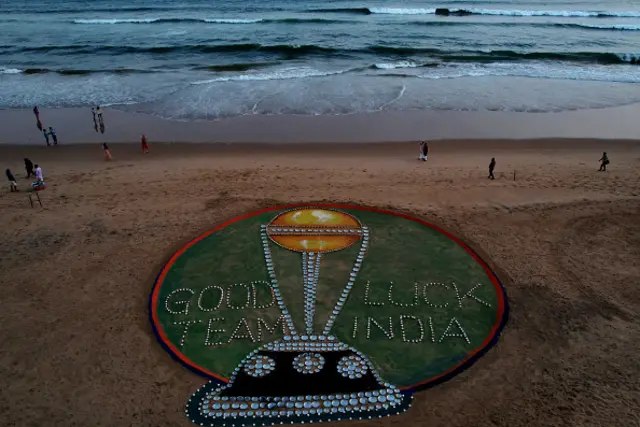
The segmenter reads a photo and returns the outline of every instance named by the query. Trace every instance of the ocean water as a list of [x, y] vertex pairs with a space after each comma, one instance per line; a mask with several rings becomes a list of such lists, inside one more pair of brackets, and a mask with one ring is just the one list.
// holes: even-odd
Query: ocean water
[[[610, 107], [640, 102], [640, 0], [494, 0], [386, 1], [202, 0], [1, 0], [0, 13], [0, 108], [62, 107], [100, 105], [184, 120], [212, 119], [251, 114], [349, 114], [358, 112], [390, 110], [497, 110], [541, 112]], [[436, 14], [436, 8], [446, 8], [455, 13], [448, 16]]]

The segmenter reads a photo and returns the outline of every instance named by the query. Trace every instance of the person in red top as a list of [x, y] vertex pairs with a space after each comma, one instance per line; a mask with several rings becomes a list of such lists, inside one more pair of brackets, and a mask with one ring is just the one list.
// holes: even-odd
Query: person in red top
[[143, 153], [147, 153], [149, 152], [149, 148], [147, 142], [146, 136], [143, 133], [141, 136], [141, 141], [142, 151]]
[[109, 161], [112, 160], [112, 156], [111, 156], [109, 148], [106, 142], [102, 144], [103, 148], [105, 157], [105, 160]]

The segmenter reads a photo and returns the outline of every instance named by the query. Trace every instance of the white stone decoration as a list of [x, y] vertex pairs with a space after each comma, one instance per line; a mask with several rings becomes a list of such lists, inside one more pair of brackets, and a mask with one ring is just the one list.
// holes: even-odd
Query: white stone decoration
[[[320, 264], [325, 253], [302, 252], [302, 263], [304, 279], [304, 334], [297, 333], [292, 317], [285, 304], [280, 290], [267, 233], [267, 225], [260, 225], [260, 233], [269, 282], [275, 302], [282, 313], [279, 319], [288, 329], [282, 338], [266, 344], [248, 354], [231, 374], [226, 385], [220, 386], [202, 395], [202, 388], [193, 395], [185, 411], [188, 416], [196, 398], [198, 415], [207, 420], [196, 421], [190, 417], [193, 422], [211, 426], [240, 426], [253, 427], [277, 424], [305, 422], [323, 421], [329, 416], [332, 421], [373, 419], [399, 412], [411, 406], [412, 394], [404, 394], [395, 386], [384, 381], [372, 363], [364, 354], [338, 340], [331, 333], [332, 327], [345, 304], [361, 268], [370, 238], [368, 227], [362, 226], [357, 231], [361, 236], [361, 246], [349, 275], [348, 281], [342, 292], [321, 333], [314, 333], [313, 328]], [[370, 374], [377, 382], [379, 389], [370, 391], [316, 395], [268, 396], [243, 396], [229, 395], [237, 376], [242, 370], [252, 377], [266, 376], [276, 368], [271, 352], [294, 352], [293, 368], [302, 375], [312, 375], [326, 369], [325, 353], [337, 351], [348, 352], [347, 356], [341, 358], [336, 368], [343, 377], [356, 380]], [[354, 227], [335, 227], [329, 230], [310, 227], [274, 227], [269, 233], [278, 234], [341, 233], [354, 234]]]
[[324, 366], [325, 362], [324, 358], [321, 354], [317, 353], [302, 353], [295, 357], [293, 361], [293, 366], [296, 371], [303, 374], [311, 374], [320, 372]]
[[275, 361], [271, 358], [267, 356], [263, 355], [257, 355], [250, 358], [247, 362], [244, 367], [245, 372], [249, 375], [257, 378], [266, 376], [270, 373], [275, 370]]
[[368, 368], [365, 360], [360, 357], [356, 355], [349, 355], [351, 356], [346, 356], [339, 360], [337, 368], [339, 373], [344, 377], [352, 379], [361, 378], [367, 372]]
[[[400, 406], [405, 399], [409, 399], [407, 406], [411, 407], [412, 396], [406, 396], [395, 386], [384, 381], [366, 356], [354, 348], [338, 341], [332, 336], [317, 336], [315, 341], [304, 341], [299, 338], [289, 342], [281, 340], [266, 344], [248, 355], [234, 371], [229, 380], [229, 384], [221, 386], [208, 393], [199, 407], [199, 414], [211, 419], [212, 424], [236, 419], [240, 417], [255, 420], [255, 422], [247, 421], [246, 426], [261, 426], [267, 424], [277, 424], [273, 421], [261, 422], [265, 417], [281, 419], [281, 423], [294, 423], [286, 418], [319, 415], [338, 415], [337, 420], [358, 420], [378, 418], [377, 411], [390, 410]], [[353, 361], [363, 375], [369, 370], [382, 387], [380, 390], [354, 393], [340, 393], [325, 395], [291, 396], [245, 396], [220, 396], [221, 392], [231, 387], [241, 368], [252, 363], [252, 359], [262, 351], [285, 351], [298, 352], [304, 349], [312, 352], [316, 350], [348, 350], [354, 353]], [[359, 361], [365, 363], [366, 371], [362, 366]], [[191, 398], [196, 398], [200, 388]], [[184, 411], [188, 416], [188, 409]], [[366, 415], [369, 411], [373, 415]]]

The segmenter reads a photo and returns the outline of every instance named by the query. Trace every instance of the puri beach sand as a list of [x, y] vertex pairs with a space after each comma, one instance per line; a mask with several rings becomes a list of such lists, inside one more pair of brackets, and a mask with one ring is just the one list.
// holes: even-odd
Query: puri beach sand
[[[418, 143], [324, 144], [221, 144], [153, 143], [149, 155], [142, 154], [138, 143], [111, 144], [113, 161], [105, 162], [99, 143], [52, 147], [0, 145], [3, 166], [12, 168], [23, 191], [11, 194], [5, 185], [0, 196], [1, 234], [0, 387], [0, 426], [189, 426], [183, 407], [187, 398], [206, 381], [174, 361], [156, 341], [148, 317], [148, 296], [160, 267], [178, 247], [222, 221], [258, 208], [295, 202], [322, 202], [360, 204], [407, 212], [441, 226], [464, 239], [484, 256], [503, 281], [510, 303], [510, 318], [498, 344], [475, 365], [446, 383], [416, 394], [413, 407], [402, 415], [365, 422], [343, 422], [339, 425], [474, 426], [639, 426], [640, 386], [640, 151], [639, 141], [549, 139], [545, 140], [444, 140], [430, 142], [429, 161], [417, 161]], [[42, 166], [48, 187], [40, 193], [43, 206], [29, 207], [21, 158], [28, 157]], [[607, 172], [597, 172], [602, 151], [608, 152], [611, 163]], [[496, 180], [487, 180], [489, 158], [497, 158]]]

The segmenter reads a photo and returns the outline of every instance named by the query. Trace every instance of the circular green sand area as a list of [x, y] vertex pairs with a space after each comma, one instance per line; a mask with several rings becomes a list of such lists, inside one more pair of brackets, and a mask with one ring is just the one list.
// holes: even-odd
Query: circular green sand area
[[[417, 219], [389, 212], [353, 206], [311, 205], [350, 214], [369, 230], [370, 237], [363, 261], [352, 288], [330, 331], [337, 339], [366, 354], [385, 380], [403, 389], [424, 386], [444, 378], [469, 364], [495, 341], [506, 316], [506, 299], [500, 283], [483, 261], [461, 241], [436, 227]], [[267, 269], [261, 236], [261, 227], [292, 206], [255, 212], [229, 221], [190, 242], [173, 256], [159, 275], [151, 297], [151, 315], [157, 334], [168, 350], [188, 366], [224, 383], [248, 354], [263, 345], [289, 334], [288, 328], [275, 298]], [[358, 242], [343, 250], [323, 254], [320, 263], [313, 316], [313, 333], [320, 336], [348, 281], [361, 246]], [[304, 283], [301, 253], [290, 251], [270, 241], [269, 245], [281, 294], [299, 335], [305, 335]]]

